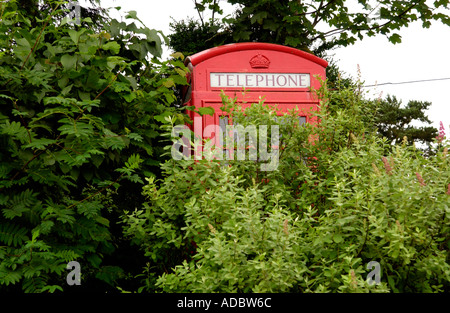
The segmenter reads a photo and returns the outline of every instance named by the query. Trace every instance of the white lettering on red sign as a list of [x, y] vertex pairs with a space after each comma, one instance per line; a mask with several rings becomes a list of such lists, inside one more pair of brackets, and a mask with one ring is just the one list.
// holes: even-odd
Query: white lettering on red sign
[[241, 87], [250, 88], [306, 88], [310, 87], [310, 75], [302, 73], [210, 73], [210, 86], [213, 88], [243, 88]]

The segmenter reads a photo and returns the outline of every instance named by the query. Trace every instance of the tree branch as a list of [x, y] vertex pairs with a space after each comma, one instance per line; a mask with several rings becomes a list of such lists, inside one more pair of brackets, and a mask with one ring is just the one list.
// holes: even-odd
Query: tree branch
[[[404, 11], [397, 16], [397, 18], [399, 18], [406, 14], [408, 12], [418, 4], [417, 2], [411, 5]], [[380, 28], [384, 26], [393, 22], [393, 19], [390, 20], [383, 24], [372, 27], [366, 30], [372, 30]], [[360, 29], [363, 30], [365, 29]]]
[[[21, 172], [25, 171], [25, 170], [31, 162], [48, 150], [51, 146], [55, 145], [59, 139], [61, 135], [59, 135], [55, 140], [56, 142], [52, 144], [51, 144], [44, 149], [38, 153], [33, 155], [22, 167], [19, 171], [18, 170], [12, 178], [11, 176], [10, 182], [14, 181]], [[0, 187], [0, 191], [1, 191], [6, 187], [2, 187], [1, 189]]]
[[[212, 15], [212, 20], [211, 18], [212, 22], [213, 24], [214, 22], [215, 9], [214, 10], [213, 8]], [[214, 9], [216, 5], [217, 1], [216, 3], [217, 0], [214, 0], [213, 6]]]
[[[28, 60], [31, 55], [35, 49], [41, 37], [43, 32], [46, 28], [49, 22], [49, 21], [53, 16], [51, 13], [47, 18], [45, 23], [38, 36], [32, 48], [24, 61], [19, 71], [20, 72], [21, 72]], [[60, 4], [57, 4], [55, 8], [52, 11], [53, 14], [57, 9]]]
[[[368, 31], [378, 29], [383, 27], [391, 23], [396, 19], [400, 18], [407, 13], [416, 6], [419, 4], [416, 1], [397, 16], [384, 23], [383, 24], [374, 26], [366, 29], [362, 28], [358, 28], [355, 30], [360, 31]], [[313, 38], [312, 41], [322, 37], [327, 37], [351, 30], [350, 28], [345, 28], [343, 29], [337, 28], [321, 34]]]
[[195, 5], [196, 10], [200, 18], [200, 20], [203, 28], [205, 26], [204, 23], [203, 17], [202, 16], [198, 8], [198, 5], [197, 0], [193, 0]]
[[337, 1], [336, 0], [332, 0], [327, 3], [327, 4], [323, 6], [323, 0], [321, 0], [321, 4], [320, 2], [319, 7], [315, 10], [310, 12], [306, 12], [298, 15], [310, 15], [316, 13], [317, 13], [322, 9], [324, 9], [333, 3]]
[[[111, 85], [115, 82], [117, 78], [120, 73], [125, 67], [120, 69], [119, 70], [111, 82], [98, 94], [97, 95], [94, 99], [95, 100], [97, 100]], [[84, 113], [84, 110], [83, 111]]]
[[[44, 25], [39, 34], [33, 46], [27, 56], [18, 72], [18, 74], [22, 71], [25, 65], [36, 47], [40, 39], [43, 32], [47, 26], [49, 22], [49, 21], [53, 16], [51, 13], [47, 18]], [[60, 4], [57, 4], [55, 8], [55, 9], [52, 10], [52, 13], [55, 12]], [[13, 78], [11, 78], [4, 84], [7, 85], [11, 82]], [[2, 13], [3, 15], [3, 10]]]
[[[315, 27], [320, 20], [321, 18], [319, 20], [319, 14], [316, 14], [316, 16], [312, 24], [312, 27]], [[321, 1], [317, 10], [315, 11], [317, 12], [321, 10], [322, 9], [323, 1], [324, 0], [321, 0]]]

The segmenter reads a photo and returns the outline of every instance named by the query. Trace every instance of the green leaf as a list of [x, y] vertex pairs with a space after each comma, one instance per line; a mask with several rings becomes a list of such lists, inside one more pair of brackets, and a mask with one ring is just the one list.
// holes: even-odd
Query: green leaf
[[103, 48], [101, 49], [105, 50], [109, 50], [114, 54], [118, 54], [120, 52], [120, 48], [121, 48], [119, 44], [118, 43], [114, 41], [111, 41], [101, 47]]
[[134, 154], [129, 157], [127, 162], [125, 162], [125, 166], [130, 169], [135, 169], [139, 167], [139, 164], [143, 162], [143, 160], [141, 159], [139, 154]]
[[130, 133], [126, 135], [128, 136], [127, 137], [138, 142], [142, 142], [143, 141], [143, 137], [140, 135], [136, 133]]
[[124, 82], [119, 82], [115, 81], [111, 87], [113, 90], [117, 92], [128, 91], [128, 92], [131, 91], [129, 84]]
[[8, 119], [4, 124], [0, 124], [0, 134], [9, 135], [12, 137], [17, 139], [23, 143], [25, 143], [29, 141], [28, 133], [26, 128], [22, 126], [19, 122], [14, 121], [10, 123]]
[[180, 52], [176, 52], [170, 55], [172, 58], [184, 60], [184, 55]]
[[112, 37], [116, 37], [120, 35], [120, 32], [123, 27], [124, 29], [125, 23], [123, 22], [119, 22], [115, 19], [112, 19], [110, 22], [110, 28], [109, 30]]
[[67, 85], [69, 81], [69, 77], [67, 76], [63, 76], [62, 78], [58, 80], [58, 86], [62, 89], [64, 89]]
[[90, 124], [85, 123], [80, 121], [76, 122], [77, 121], [71, 121], [65, 118], [60, 120], [60, 122], [64, 122], [65, 124], [59, 127], [58, 129], [61, 133], [61, 135], [74, 135], [77, 137], [88, 137], [92, 135], [93, 135], [93, 133], [94, 127]]
[[387, 279], [388, 279], [388, 283], [391, 288], [394, 292], [399, 292], [395, 285], [395, 283], [394, 279], [390, 276], [388, 276]]
[[164, 123], [168, 122], [166, 121], [166, 117], [170, 116], [171, 114], [172, 116], [172, 113], [168, 111], [166, 111], [161, 114], [154, 116], [154, 119], [159, 122]]
[[51, 230], [54, 225], [54, 222], [50, 220], [44, 220], [46, 221], [42, 221], [42, 223], [38, 226], [40, 233], [44, 235], [50, 233]]
[[131, 11], [128, 11], [126, 16], [125, 17], [125, 18], [136, 19], [137, 19], [137, 12], [133, 10], [129, 10]]
[[109, 227], [110, 222], [109, 221], [109, 220], [103, 217], [99, 216], [98, 215], [95, 219], [98, 223], [103, 225]]
[[125, 141], [124, 140], [124, 136], [120, 136], [106, 128], [104, 130], [105, 135], [104, 140], [105, 138], [105, 142], [110, 149], [115, 150], [122, 150], [127, 145]]
[[74, 68], [76, 64], [77, 60], [77, 56], [69, 55], [70, 54], [66, 54], [61, 57], [61, 63], [63, 66], [65, 70], [69, 70]]
[[26, 145], [23, 146], [24, 149], [30, 148], [35, 149], [43, 149], [48, 145], [56, 143], [56, 140], [52, 139], [42, 138], [38, 139], [35, 139], [30, 143]]
[[18, 271], [9, 271], [9, 270], [5, 268], [1, 268], [0, 271], [0, 282], [1, 284], [5, 284], [7, 286], [10, 284], [14, 284], [20, 281], [20, 280], [22, 276], [20, 272]]
[[9, 246], [11, 245], [15, 246], [19, 246], [20, 245], [28, 239], [27, 235], [28, 231], [26, 228], [23, 228], [18, 225], [4, 222], [0, 225], [0, 242], [1, 242]]
[[123, 95], [123, 98], [129, 103], [133, 101], [137, 97], [135, 92], [133, 92]]
[[401, 43], [401, 37], [400, 35], [395, 33], [396, 34], [394, 34], [389, 37], [389, 41], [390, 41], [394, 44]]
[[61, 91], [61, 95], [66, 96], [69, 94], [73, 86], [73, 84], [72, 84], [68, 86], [67, 86]]
[[[113, 69], [115, 66], [120, 65], [125, 63], [125, 59], [121, 57], [117, 56], [110, 56], [108, 57], [107, 58], [107, 64], [109, 68]], [[116, 55], [118, 53], [117, 51]]]
[[334, 234], [333, 236], [333, 240], [335, 243], [339, 243], [343, 242], [343, 238], [341, 234]]
[[95, 200], [93, 201], [86, 201], [81, 203], [77, 205], [77, 211], [81, 214], [82, 214], [88, 218], [96, 217], [100, 211], [103, 207], [103, 206], [99, 201]]
[[156, 42], [144, 42], [143, 45], [144, 46], [146, 51], [157, 57], [161, 57], [162, 53], [162, 48], [160, 40]]
[[163, 84], [166, 88], [170, 88], [174, 86], [175, 84], [173, 79], [169, 78], [167, 79], [164, 81], [163, 80]]
[[145, 34], [148, 42], [155, 42], [160, 45], [161, 44], [161, 40], [159, 36], [158, 37], [158, 33], [156, 30], [147, 28], [145, 28], [140, 31]]
[[21, 39], [17, 39], [16, 41], [18, 45], [24, 47], [26, 49], [31, 49], [31, 46], [29, 41], [25, 38], [19, 38]]
[[263, 20], [268, 16], [268, 12], [264, 11], [258, 13], [253, 15], [251, 18], [251, 22], [253, 25], [256, 21], [258, 24], [262, 24]]
[[40, 232], [39, 228], [35, 228], [32, 232], [32, 240], [30, 241], [35, 242], [36, 240], [38, 236], [39, 238]]
[[68, 30], [68, 33], [73, 42], [77, 45], [79, 41], [80, 37], [87, 29], [84, 28], [79, 31], [74, 30], [72, 29]]
[[47, 285], [45, 286], [39, 291], [42, 292], [48, 291], [49, 293], [53, 293], [57, 290], [61, 291], [62, 292], [63, 290], [61, 286], [57, 285]]
[[214, 108], [210, 107], [201, 107], [198, 109], [198, 113], [203, 116], [204, 115], [209, 115], [213, 116], [215, 112]]

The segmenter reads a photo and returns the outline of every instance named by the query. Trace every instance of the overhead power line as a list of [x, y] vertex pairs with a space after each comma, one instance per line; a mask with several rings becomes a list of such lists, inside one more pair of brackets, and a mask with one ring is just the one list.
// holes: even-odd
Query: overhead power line
[[389, 82], [363, 86], [361, 87], [372, 87], [386, 85], [396, 85], [413, 83], [426, 82], [435, 81], [446, 80], [450, 80], [450, 76], [446, 78], [427, 79], [421, 80], [408, 81], [400, 82]]

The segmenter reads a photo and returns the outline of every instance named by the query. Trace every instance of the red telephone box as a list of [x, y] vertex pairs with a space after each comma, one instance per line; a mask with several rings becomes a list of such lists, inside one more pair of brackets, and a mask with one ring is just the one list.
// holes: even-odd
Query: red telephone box
[[[310, 90], [320, 88], [320, 82], [315, 78], [316, 74], [325, 80], [325, 70], [328, 64], [325, 60], [300, 50], [280, 45], [264, 43], [236, 43], [212, 48], [193, 55], [186, 58], [185, 64], [190, 70], [189, 80], [190, 85], [185, 94], [185, 105], [199, 107], [212, 107], [215, 111], [214, 116], [206, 115], [201, 116], [192, 111], [188, 111], [193, 122], [191, 128], [198, 137], [204, 139], [209, 137], [204, 134], [205, 127], [209, 125], [223, 125], [223, 119], [219, 118], [225, 113], [220, 110], [222, 103], [220, 94], [222, 90], [231, 97], [237, 96], [238, 101], [250, 104], [259, 101], [260, 97], [265, 97], [265, 104], [278, 106], [280, 115], [297, 106], [304, 115], [299, 117], [300, 123], [308, 123], [312, 121], [307, 112], [317, 107], [319, 101]], [[241, 95], [244, 87], [246, 91], [245, 95]]]

